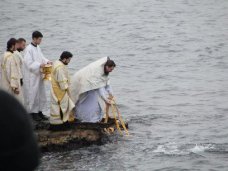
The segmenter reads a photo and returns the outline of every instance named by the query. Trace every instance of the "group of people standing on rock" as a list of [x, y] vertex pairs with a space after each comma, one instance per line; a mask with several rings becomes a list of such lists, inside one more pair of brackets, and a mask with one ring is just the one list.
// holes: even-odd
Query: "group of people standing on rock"
[[71, 52], [65, 51], [61, 53], [59, 60], [53, 62], [45, 58], [39, 46], [43, 37], [42, 32], [36, 31], [32, 33], [32, 41], [26, 48], [26, 40], [22, 38], [17, 39], [11, 38], [7, 43], [7, 49], [0, 61], [1, 65], [1, 79], [0, 84], [1, 88], [17, 98], [24, 106], [27, 110], [27, 111], [35, 121], [48, 120], [47, 116], [43, 114], [43, 111], [47, 102], [46, 97], [43, 75], [42, 70], [47, 64], [52, 65], [51, 80], [51, 93], [50, 116], [49, 120], [51, 125], [61, 125], [67, 123], [76, 119], [82, 122], [100, 122], [105, 112], [105, 108], [112, 104], [113, 93], [109, 81], [109, 74], [116, 66], [115, 62], [108, 57], [102, 58], [88, 65], [75, 73], [71, 80], [68, 71], [67, 66], [70, 62], [73, 56]]

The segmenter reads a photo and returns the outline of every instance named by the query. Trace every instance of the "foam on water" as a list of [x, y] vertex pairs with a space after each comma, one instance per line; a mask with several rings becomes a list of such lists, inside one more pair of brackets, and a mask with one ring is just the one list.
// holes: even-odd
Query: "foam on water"
[[173, 142], [172, 143], [168, 143], [163, 145], [158, 145], [156, 149], [152, 151], [155, 153], [160, 153], [170, 155], [187, 155], [191, 153], [201, 153], [210, 150], [215, 150], [215, 147], [211, 144], [197, 145], [197, 144], [194, 146], [190, 144], [182, 145], [184, 144], [179, 144], [179, 145]]
[[152, 152], [157, 153], [161, 153], [169, 155], [184, 155], [189, 154], [188, 152], [183, 150], [179, 149], [177, 144], [175, 143], [169, 143], [164, 145], [160, 145]]
[[202, 145], [197, 145], [196, 143], [195, 147], [194, 147], [191, 149], [189, 150], [194, 153], [199, 153], [204, 152], [208, 150], [212, 150], [215, 149], [214, 145], [210, 144]]

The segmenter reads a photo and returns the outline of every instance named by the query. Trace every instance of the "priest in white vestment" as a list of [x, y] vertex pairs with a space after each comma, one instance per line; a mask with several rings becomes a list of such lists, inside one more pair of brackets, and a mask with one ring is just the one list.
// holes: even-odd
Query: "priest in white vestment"
[[42, 73], [41, 72], [41, 68], [45, 66], [45, 64], [53, 64], [46, 58], [45, 58], [43, 54], [39, 45], [41, 42], [43, 35], [39, 31], [35, 31], [32, 35], [32, 43], [27, 46], [25, 50], [24, 57], [24, 71], [23, 73], [24, 77], [23, 82], [24, 80], [24, 96], [25, 106], [27, 110], [32, 116], [33, 119], [37, 121], [43, 120], [47, 120], [47, 118], [43, 115], [42, 111], [44, 110], [47, 100], [46, 98], [45, 87]]
[[51, 85], [52, 83], [51, 90], [51, 98], [50, 119], [50, 124], [53, 125], [60, 125], [68, 122], [69, 121], [73, 121], [73, 109], [75, 106], [73, 102], [70, 97], [69, 91], [70, 85], [70, 78], [68, 72], [67, 66], [69, 63], [73, 55], [69, 52], [68, 51], [64, 51], [61, 55], [59, 60], [55, 62], [54, 62], [52, 71], [51, 76]]
[[3, 89], [14, 96], [15, 97], [22, 103], [23, 103], [23, 95], [21, 85], [21, 77], [22, 77], [21, 73], [21, 69], [22, 61], [20, 61], [15, 54], [16, 50], [16, 44], [17, 40], [13, 38], [11, 38], [7, 43], [7, 50], [4, 54], [3, 58], [1, 60], [1, 78], [2, 76], [1, 84], [1, 88]]
[[84, 122], [88, 122], [95, 123], [101, 121], [105, 112], [105, 107], [111, 103], [108, 97], [113, 96], [111, 87], [109, 83], [109, 74], [114, 68], [116, 66], [114, 62], [107, 57], [104, 57], [92, 63], [75, 73], [72, 79], [71, 90], [71, 95], [72, 99], [75, 104], [75, 116], [79, 121]]
[[12, 61], [14, 64], [13, 70], [14, 70], [16, 74], [15, 75], [17, 82], [17, 87], [19, 91], [19, 95], [18, 93], [16, 96], [23, 105], [24, 103], [23, 86], [23, 57], [22, 53], [25, 48], [26, 42], [26, 40], [22, 38], [19, 38], [17, 41], [16, 46], [16, 50], [14, 51]]

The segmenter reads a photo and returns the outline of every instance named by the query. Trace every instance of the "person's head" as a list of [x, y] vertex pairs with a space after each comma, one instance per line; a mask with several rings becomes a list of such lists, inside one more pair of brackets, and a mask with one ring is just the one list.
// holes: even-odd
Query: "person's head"
[[34, 136], [31, 120], [28, 114], [22, 105], [12, 96], [4, 91], [0, 90], [0, 112], [2, 115], [0, 121], [1, 140], [0, 143], [0, 170], [26, 170], [32, 171], [37, 167], [39, 163], [40, 153], [35, 135]]
[[15, 50], [16, 46], [16, 44], [17, 40], [14, 38], [10, 38], [7, 43], [7, 51], [9, 51], [13, 52]]
[[25, 48], [26, 44], [26, 40], [24, 38], [20, 38], [17, 40], [16, 49], [19, 51], [23, 51]]
[[113, 71], [113, 70], [116, 66], [115, 62], [112, 60], [108, 59], [104, 66], [104, 71], [105, 75], [107, 75], [111, 72]]
[[32, 34], [32, 38], [33, 42], [35, 45], [39, 45], [41, 42], [43, 37], [42, 33], [38, 31], [34, 31]]
[[67, 51], [63, 51], [60, 57], [60, 61], [61, 61], [66, 65], [68, 65], [69, 64], [72, 57], [73, 57], [72, 53]]

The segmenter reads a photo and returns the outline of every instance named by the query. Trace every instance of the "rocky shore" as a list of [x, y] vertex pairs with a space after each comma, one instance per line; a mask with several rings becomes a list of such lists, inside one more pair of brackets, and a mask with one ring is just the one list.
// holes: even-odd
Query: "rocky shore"
[[43, 153], [44, 152], [55, 151], [59, 151], [75, 149], [95, 144], [98, 145], [105, 143], [105, 142], [110, 134], [110, 133], [106, 133], [105, 129], [111, 128], [115, 131], [111, 133], [112, 135], [116, 132], [116, 128], [114, 120], [110, 118], [108, 123], [101, 122], [99, 123], [81, 123], [76, 121], [63, 126], [58, 128], [52, 128], [49, 123], [45, 122], [34, 123], [34, 127], [35, 131], [38, 141], [38, 143]]

